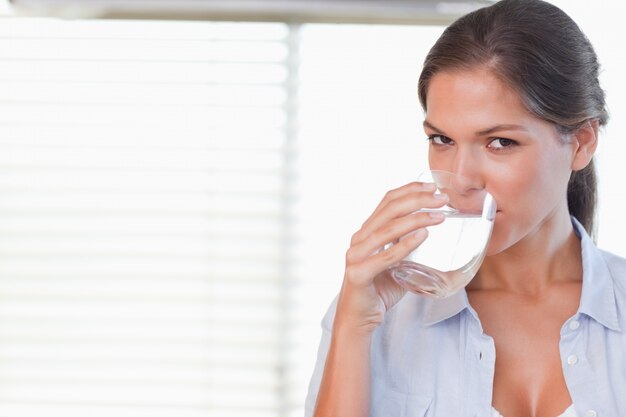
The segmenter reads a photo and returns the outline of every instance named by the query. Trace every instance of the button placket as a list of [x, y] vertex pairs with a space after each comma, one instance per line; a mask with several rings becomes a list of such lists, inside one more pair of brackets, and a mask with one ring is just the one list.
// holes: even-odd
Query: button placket
[[[472, 410], [472, 414], [465, 414], [468, 416], [480, 416], [491, 415], [491, 405], [493, 381], [495, 362], [495, 347], [493, 338], [483, 333], [480, 323], [469, 311], [466, 311], [465, 319], [470, 320], [470, 330], [469, 334], [471, 349], [471, 354], [474, 358], [471, 362], [472, 371], [467, 374], [466, 384], [471, 388], [467, 390], [469, 403], [475, 404], [476, 408]], [[475, 399], [479, 399], [478, 403]]]
[[[591, 369], [587, 356], [588, 339], [590, 336], [588, 331], [588, 318], [583, 315], [578, 314], [573, 317], [563, 326], [561, 334], [560, 349], [563, 362], [563, 372], [571, 395], [575, 402], [581, 402], [580, 406], [585, 407], [580, 412], [580, 417], [600, 417], [597, 409], [592, 408], [594, 404], [601, 404], [607, 399], [602, 396], [594, 395], [591, 399], [588, 394], [593, 391], [597, 383], [596, 376]], [[590, 400], [587, 404], [583, 404]]]
[[[575, 317], [577, 318], [573, 318], [567, 323], [567, 327], [571, 333], [575, 332], [580, 328], [581, 324], [581, 323], [577, 316]], [[574, 353], [570, 353], [565, 359], [565, 361], [570, 367], [579, 363], [579, 359], [578, 355]], [[573, 335], [569, 337], [574, 337]]]

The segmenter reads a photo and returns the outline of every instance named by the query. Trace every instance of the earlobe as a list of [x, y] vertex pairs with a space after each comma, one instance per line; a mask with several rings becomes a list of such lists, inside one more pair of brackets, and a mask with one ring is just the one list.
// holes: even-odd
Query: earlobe
[[572, 140], [577, 144], [572, 162], [572, 171], [578, 171], [584, 169], [590, 162], [596, 150], [598, 143], [598, 137], [599, 123], [597, 119], [586, 121], [572, 136]]

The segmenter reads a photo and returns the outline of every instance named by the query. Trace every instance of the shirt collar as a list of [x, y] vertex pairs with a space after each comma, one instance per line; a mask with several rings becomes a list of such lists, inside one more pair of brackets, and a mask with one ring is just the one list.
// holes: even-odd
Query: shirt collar
[[584, 313], [609, 329], [621, 331], [620, 324], [618, 318], [613, 278], [601, 250], [594, 243], [578, 220], [572, 217], [572, 221], [576, 234], [581, 238], [582, 256], [583, 276], [582, 291], [579, 309], [579, 313]]
[[[601, 252], [589, 236], [584, 228], [575, 218], [571, 217], [575, 232], [581, 240], [583, 272], [583, 281], [579, 311], [589, 316], [611, 330], [621, 330], [619, 323], [612, 276]], [[440, 299], [430, 297], [425, 299], [425, 308], [424, 325], [428, 326], [433, 325], [452, 317], [467, 309], [477, 319], [476, 313], [469, 303], [466, 290], [464, 289], [446, 298]]]

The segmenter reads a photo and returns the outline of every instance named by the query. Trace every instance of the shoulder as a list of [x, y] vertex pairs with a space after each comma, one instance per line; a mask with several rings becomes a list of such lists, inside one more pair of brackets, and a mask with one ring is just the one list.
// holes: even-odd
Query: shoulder
[[382, 328], [392, 329], [396, 327], [414, 326], [421, 327], [425, 326], [424, 320], [433, 303], [433, 300], [425, 296], [418, 295], [410, 292], [407, 292], [401, 300], [397, 304], [387, 311]]
[[398, 354], [417, 350], [425, 354], [431, 348], [435, 349], [446, 338], [450, 339], [450, 334], [456, 334], [451, 328], [458, 327], [460, 322], [459, 305], [454, 299], [438, 299], [408, 292], [398, 303], [387, 312], [383, 324], [375, 331], [374, 346], [381, 345], [388, 354], [392, 351]]
[[322, 331], [331, 333], [332, 330], [334, 319], [336, 312], [339, 295], [336, 295], [333, 300], [332, 300], [323, 317], [321, 323]]

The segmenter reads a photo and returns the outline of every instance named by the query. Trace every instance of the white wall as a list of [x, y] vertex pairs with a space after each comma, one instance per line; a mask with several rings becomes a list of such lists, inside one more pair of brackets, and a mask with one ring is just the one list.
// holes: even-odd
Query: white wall
[[595, 47], [602, 66], [601, 82], [607, 94], [607, 100], [611, 118], [608, 125], [602, 134], [597, 155], [597, 161], [600, 190], [598, 245], [603, 248], [626, 257], [626, 215], [626, 174], [625, 170], [626, 150], [626, 85], [623, 74], [626, 63], [626, 48], [624, 44], [624, 17], [626, 13], [626, 5], [623, 1], [603, 0], [591, 3], [584, 0], [553, 0], [552, 3], [560, 7], [576, 21]]

